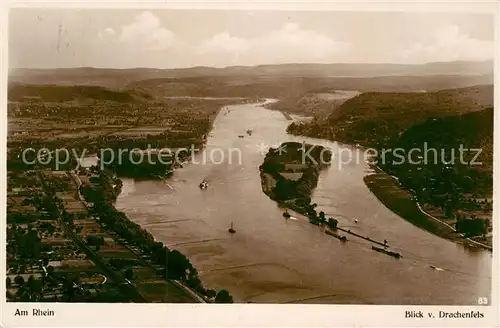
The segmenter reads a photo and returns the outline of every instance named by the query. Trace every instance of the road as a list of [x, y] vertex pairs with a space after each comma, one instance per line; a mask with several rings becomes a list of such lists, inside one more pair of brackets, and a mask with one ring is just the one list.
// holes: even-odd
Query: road
[[[64, 229], [69, 235], [75, 244], [79, 247], [100, 270], [115, 283], [124, 285], [124, 288], [127, 289], [129, 295], [130, 295], [133, 302], [143, 303], [148, 302], [140, 293], [135, 287], [128, 284], [122, 276], [110, 268], [104, 263], [102, 258], [90, 249], [80, 235], [76, 234], [71, 227], [58, 216], [58, 221]], [[41, 182], [44, 189], [48, 190], [42, 171], [37, 171], [38, 176]]]

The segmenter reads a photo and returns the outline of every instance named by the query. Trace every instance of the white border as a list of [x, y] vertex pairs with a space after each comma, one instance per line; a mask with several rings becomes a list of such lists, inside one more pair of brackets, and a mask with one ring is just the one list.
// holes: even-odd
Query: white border
[[[120, 326], [179, 327], [202, 326], [220, 327], [225, 326], [281, 326], [307, 326], [404, 327], [439, 327], [443, 326], [466, 327], [495, 327], [500, 325], [499, 314], [499, 285], [496, 277], [500, 277], [498, 260], [499, 238], [495, 235], [493, 242], [494, 250], [493, 257], [492, 302], [496, 306], [393, 306], [371, 305], [271, 305], [249, 304], [215, 305], [151, 304], [119, 304], [11, 303], [5, 303], [5, 247], [6, 233], [5, 206], [2, 206], [0, 225], [0, 296], [1, 303], [0, 324], [4, 327], [53, 327]], [[338, 1], [318, 2], [275, 1], [271, 2], [259, 1], [210, 1], [127, 2], [113, 1], [101, 2], [93, 0], [84, 2], [62, 0], [53, 2], [30, 1], [2, 1], [0, 13], [1, 85], [0, 96], [2, 112], [0, 133], [2, 140], [6, 140], [7, 119], [6, 114], [8, 23], [8, 8], [47, 7], [82, 8], [189, 9], [276, 10], [309, 11], [398, 11], [490, 13], [495, 14], [495, 42], [497, 46], [495, 60], [495, 105], [497, 109], [500, 100], [498, 91], [496, 86], [500, 85], [499, 64], [499, 3], [495, 1], [442, 1], [438, 2], [422, 1], [403, 2], [391, 1], [360, 1], [342, 2]], [[404, 319], [404, 312], [410, 310], [433, 311], [468, 311], [479, 310], [485, 314], [485, 319]], [[494, 116], [495, 125], [494, 140], [494, 200], [499, 199], [500, 163], [500, 114], [496, 109]], [[6, 204], [6, 145], [5, 141], [0, 144], [0, 204]], [[23, 309], [42, 308], [49, 308], [57, 312], [55, 317], [15, 317], [11, 316], [18, 307]], [[499, 211], [495, 202], [493, 210], [494, 224], [497, 232], [499, 221]]]

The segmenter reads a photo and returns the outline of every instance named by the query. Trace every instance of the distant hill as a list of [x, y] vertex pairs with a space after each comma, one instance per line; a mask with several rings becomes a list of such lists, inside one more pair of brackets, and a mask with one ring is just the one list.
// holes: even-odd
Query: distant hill
[[224, 68], [225, 74], [231, 75], [236, 74], [245, 75], [243, 74], [262, 76], [293, 76], [316, 77], [365, 77], [388, 76], [414, 76], [437, 75], [472, 75], [491, 74], [494, 64], [490, 61], [476, 62], [456, 61], [454, 62], [431, 63], [420, 65], [390, 64], [349, 64], [345, 63], [323, 64], [293, 64], [271, 65], [263, 65], [252, 67], [232, 67]]
[[353, 143], [359, 143], [366, 146], [379, 147], [389, 144], [413, 125], [422, 123], [428, 119], [460, 114], [477, 111], [493, 105], [493, 85], [488, 85], [445, 90], [434, 92], [387, 93], [375, 92], [363, 93], [346, 101], [330, 114], [325, 120], [315, 120], [310, 123], [293, 124], [287, 129], [290, 133], [331, 139]]
[[[31, 84], [46, 84], [97, 85], [118, 88], [122, 87], [132, 82], [142, 80], [164, 78], [186, 78], [215, 77], [219, 78], [238, 77], [254, 78], [259, 77], [275, 78], [288, 77], [300, 77], [319, 78], [401, 76], [457, 75], [493, 76], [493, 61], [475, 62], [456, 61], [445, 63], [431, 63], [420, 65], [383, 64], [291, 64], [248, 66], [232, 66], [223, 68], [201, 67], [170, 69], [139, 68], [123, 69], [111, 69], [86, 67], [78, 68], [44, 69], [13, 69], [9, 75], [9, 82], [15, 82]], [[475, 84], [487, 83], [483, 81]]]
[[433, 91], [450, 88], [458, 88], [481, 84], [493, 84], [492, 76], [468, 76], [442, 75], [440, 76], [398, 76], [363, 78], [346, 77], [342, 78], [300, 77], [209, 77], [187, 78], [167, 78], [143, 80], [130, 83], [125, 87], [143, 89], [157, 96], [193, 96], [216, 97], [255, 97], [278, 98], [284, 101], [296, 101], [307, 93], [316, 92], [321, 92], [326, 89], [331, 90], [354, 90], [362, 92], [374, 91], [379, 92], [407, 92], [421, 90]]
[[14, 83], [9, 85], [8, 90], [8, 101], [24, 101], [29, 100], [33, 101], [54, 102], [63, 102], [77, 100], [84, 100], [88, 99], [104, 101], [110, 101], [122, 103], [127, 103], [140, 101], [152, 97], [144, 92], [139, 92], [131, 90], [125, 91], [116, 91], [97, 86], [72, 86], [50, 85], [27, 85]]

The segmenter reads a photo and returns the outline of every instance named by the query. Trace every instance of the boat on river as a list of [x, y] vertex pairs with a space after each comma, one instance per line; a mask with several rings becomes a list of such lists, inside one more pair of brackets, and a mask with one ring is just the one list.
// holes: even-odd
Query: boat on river
[[199, 186], [202, 190], [207, 188], [208, 186], [208, 182], [205, 178], [200, 184]]
[[237, 137], [241, 138], [244, 138], [244, 135], [240, 135]]
[[383, 247], [379, 247], [375, 246], [372, 245], [372, 249], [378, 252], [384, 253], [388, 255], [393, 257], [398, 258], [402, 257], [399, 253], [391, 251]]
[[325, 229], [325, 233], [338, 239], [341, 241], [345, 242], [347, 241], [347, 237], [344, 235], [340, 235], [337, 233], [329, 229]]
[[228, 232], [232, 234], [236, 233], [236, 231], [233, 226], [233, 222], [231, 220], [231, 225], [229, 229], [228, 228]]

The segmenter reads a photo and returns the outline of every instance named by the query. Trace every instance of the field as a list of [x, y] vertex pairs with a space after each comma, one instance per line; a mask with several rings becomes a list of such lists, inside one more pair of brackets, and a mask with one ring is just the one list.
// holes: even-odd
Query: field
[[[154, 100], [151, 95], [146, 98], [139, 98], [133, 92], [127, 97], [125, 92], [120, 92], [120, 97], [116, 96], [114, 91], [99, 87], [77, 87], [57, 86], [49, 86], [17, 85], [10, 86], [8, 95], [9, 143], [16, 145], [21, 143], [60, 140], [59, 144], [92, 143], [97, 139], [105, 137], [109, 139], [121, 140], [130, 138], [143, 139], [149, 136], [163, 135], [172, 140], [181, 139], [201, 140], [221, 106], [236, 100], [200, 99], [171, 99], [165, 98]], [[40, 94], [36, 101], [30, 96], [35, 91]], [[58, 94], [63, 94], [60, 99], [54, 99]]]
[[[486, 238], [478, 236], [470, 239], [466, 239], [463, 233], [457, 232], [454, 227], [456, 223], [456, 219], [445, 216], [442, 210], [425, 204], [419, 208], [416, 198], [411, 192], [405, 189], [391, 176], [384, 172], [367, 175], [364, 179], [367, 186], [380, 201], [388, 208], [406, 220], [436, 235], [461, 243], [469, 245], [477, 248], [477, 244], [471, 241], [479, 242], [490, 247], [492, 246], [491, 234]], [[485, 220], [491, 220], [491, 214], [481, 212], [475, 214], [482, 214]], [[430, 218], [429, 215], [430, 215], [437, 219]], [[428, 215], [423, 212], [424, 210]]]
[[389, 175], [385, 173], [377, 173], [369, 175], [364, 178], [366, 184], [379, 200], [394, 212], [412, 223], [429, 231], [437, 235], [449, 238], [456, 238], [453, 230], [438, 222], [432, 220], [427, 217], [420, 211], [414, 198], [411, 192], [401, 188], [397, 181]]
[[[146, 302], [191, 302], [191, 298], [161, 277], [154, 268], [140, 260], [142, 256], [126, 246], [114, 236], [108, 233], [88, 211], [86, 205], [79, 198], [76, 182], [69, 173], [62, 171], [47, 171], [9, 172], [8, 211], [9, 222], [7, 226], [8, 233], [7, 262], [7, 296], [9, 301], [67, 301], [104, 302], [112, 300], [122, 302], [128, 302], [136, 299], [120, 284], [115, 275], [122, 276], [126, 270], [131, 269], [133, 277], [131, 285]], [[103, 243], [94, 245], [89, 238], [102, 238]], [[44, 190], [50, 190], [56, 198], [50, 199]], [[57, 207], [62, 208], [62, 216], [58, 218]], [[45, 212], [47, 217], [44, 221], [39, 215]], [[119, 267], [114, 266], [121, 262]]]

